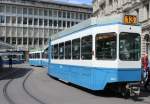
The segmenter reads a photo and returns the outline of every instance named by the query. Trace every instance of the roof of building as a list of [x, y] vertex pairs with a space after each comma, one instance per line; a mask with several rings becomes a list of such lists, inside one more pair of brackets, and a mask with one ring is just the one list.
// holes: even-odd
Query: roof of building
[[[29, 2], [29, 1], [33, 2], [46, 3], [50, 3], [54, 4], [63, 5], [73, 6], [85, 8], [91, 8], [92, 10], [92, 5], [84, 4], [76, 4], [65, 2], [54, 0], [21, 0], [21, 1], [25, 1]], [[20, 0], [19, 0], [19, 1], [20, 1]]]

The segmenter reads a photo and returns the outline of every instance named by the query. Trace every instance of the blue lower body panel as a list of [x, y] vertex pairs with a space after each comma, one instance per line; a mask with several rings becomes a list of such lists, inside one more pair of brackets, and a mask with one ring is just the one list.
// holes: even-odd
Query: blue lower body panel
[[41, 60], [29, 60], [29, 64], [31, 65], [38, 66], [42, 66], [42, 64]]
[[42, 61], [42, 66], [46, 68], [48, 68], [48, 62], [46, 61]]
[[48, 73], [52, 76], [56, 77], [65, 81], [73, 83], [83, 87], [85, 87], [92, 90], [103, 90], [107, 84], [107, 83], [122, 82], [127, 82], [140, 81], [141, 79], [141, 70], [140, 68], [134, 69], [119, 69], [103, 68], [85, 67], [75, 66], [65, 65], [53, 64], [49, 64], [48, 71]]

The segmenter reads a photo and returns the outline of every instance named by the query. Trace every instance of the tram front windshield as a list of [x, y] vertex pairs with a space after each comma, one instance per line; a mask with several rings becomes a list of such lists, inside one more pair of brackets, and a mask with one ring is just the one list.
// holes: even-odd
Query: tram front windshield
[[125, 61], [138, 61], [140, 58], [140, 48], [141, 50], [140, 46], [141, 42], [140, 44], [140, 35], [136, 33], [130, 33], [122, 32], [124, 33], [120, 33], [119, 40], [119, 56], [120, 60]]

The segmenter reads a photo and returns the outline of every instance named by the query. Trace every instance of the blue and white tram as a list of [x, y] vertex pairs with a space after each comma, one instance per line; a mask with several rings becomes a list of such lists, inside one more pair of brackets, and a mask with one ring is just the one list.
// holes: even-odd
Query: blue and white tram
[[[141, 32], [141, 26], [135, 25], [125, 25], [123, 21], [123, 16], [117, 16], [115, 17], [108, 17], [99, 19], [93, 18], [86, 21], [61, 32], [56, 34], [56, 35], [61, 37], [56, 39], [52, 39], [49, 46], [50, 50], [49, 64], [48, 69], [48, 74], [61, 80], [79, 85], [80, 86], [93, 90], [103, 90], [106, 88], [111, 86], [122, 91], [129, 88], [129, 83], [139, 82], [141, 79], [141, 47], [141, 42], [140, 44], [141, 38], [140, 36]], [[137, 87], [135, 93], [139, 93], [139, 88]], [[128, 20], [130, 22], [136, 22]]]
[[35, 66], [42, 66], [42, 55], [43, 51], [32, 51], [34, 52], [29, 52], [29, 64]]

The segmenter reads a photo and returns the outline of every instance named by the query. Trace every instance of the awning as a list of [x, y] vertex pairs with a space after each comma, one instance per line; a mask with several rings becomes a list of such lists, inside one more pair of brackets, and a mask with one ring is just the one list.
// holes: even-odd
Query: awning
[[15, 47], [9, 44], [5, 43], [1, 41], [0, 42], [0, 50], [7, 49], [15, 49]]

